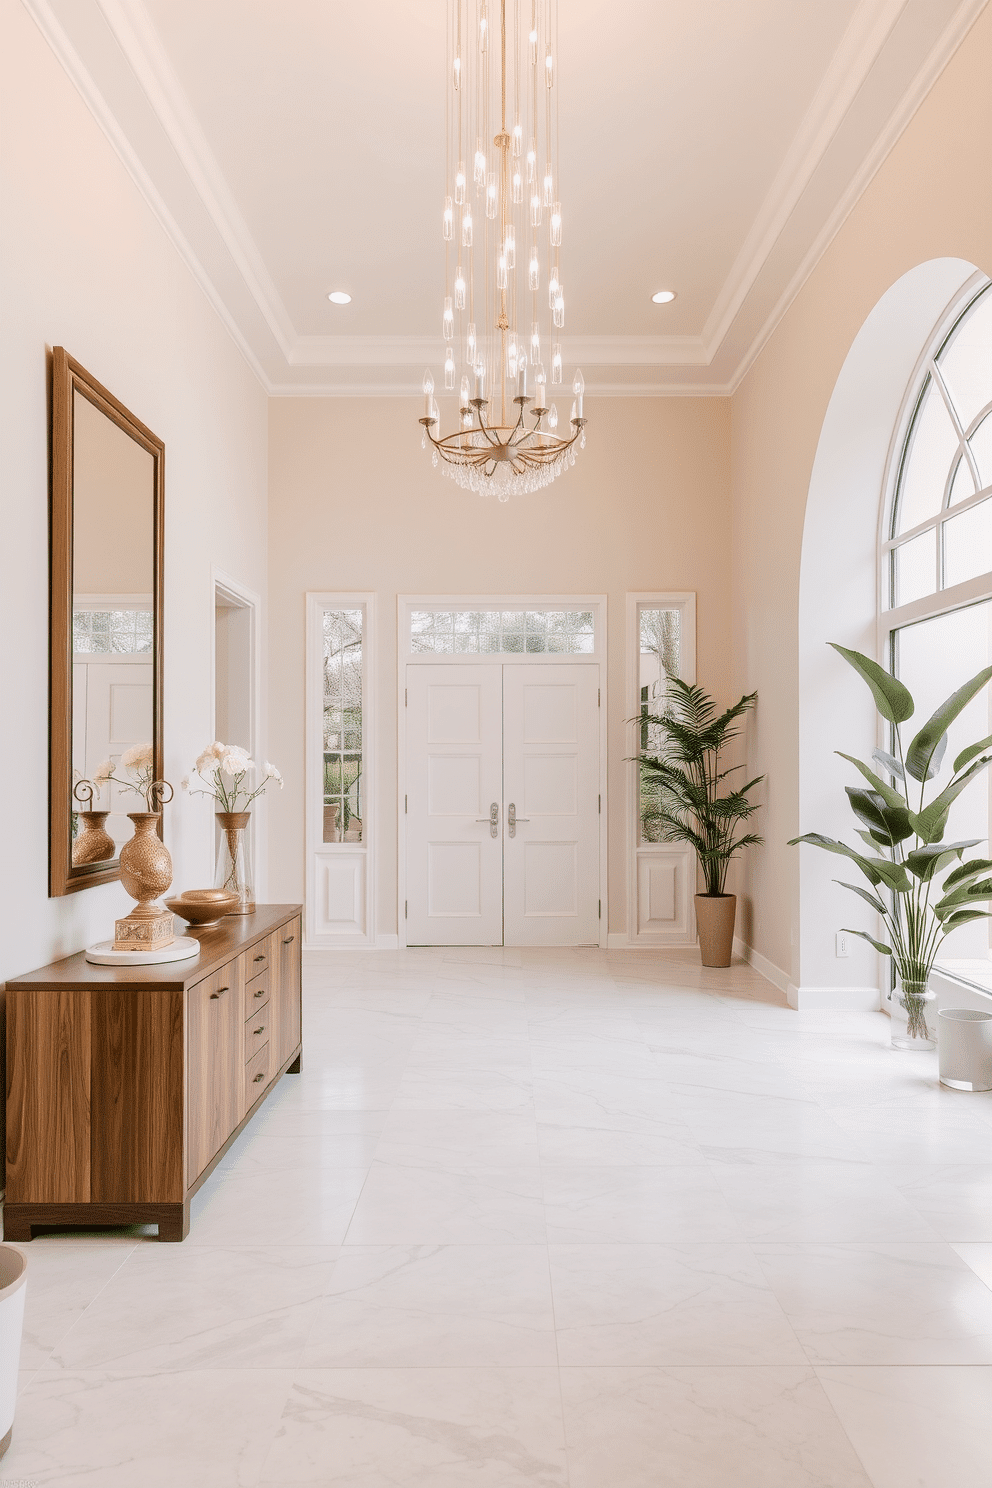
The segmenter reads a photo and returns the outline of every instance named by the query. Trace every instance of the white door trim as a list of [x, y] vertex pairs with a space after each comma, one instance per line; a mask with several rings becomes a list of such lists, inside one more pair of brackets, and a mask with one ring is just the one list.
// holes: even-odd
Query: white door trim
[[675, 845], [640, 843], [639, 777], [636, 756], [640, 748], [637, 719], [640, 711], [640, 645], [639, 610], [641, 606], [679, 610], [681, 617], [681, 673], [684, 681], [696, 682], [696, 593], [691, 591], [670, 592], [636, 591], [626, 595], [626, 716], [625, 736], [627, 747], [625, 818], [627, 905], [627, 936], [615, 935], [609, 940], [613, 949], [696, 944], [694, 905], [689, 895], [687, 932], [683, 935], [639, 931], [638, 895], [640, 891], [638, 857], [676, 857], [691, 876], [690, 883], [694, 885], [696, 871], [694, 853]]
[[[600, 948], [607, 946], [609, 915], [608, 882], [608, 669], [607, 596], [603, 594], [525, 594], [450, 595], [398, 594], [397, 599], [397, 792], [398, 814], [397, 853], [397, 915], [399, 947], [407, 946], [405, 907], [407, 896], [406, 852], [407, 740], [405, 693], [407, 665], [477, 664], [484, 659], [500, 665], [594, 663], [599, 666], [600, 774]], [[410, 652], [410, 612], [415, 609], [531, 609], [535, 610], [562, 608], [593, 611], [595, 649], [586, 653], [493, 653], [484, 658], [476, 654], [458, 655]]]
[[[375, 864], [376, 807], [375, 661], [377, 641], [375, 625], [375, 592], [320, 591], [306, 593], [306, 646], [305, 849], [306, 857], [304, 935], [304, 949], [351, 948], [371, 948], [376, 946]], [[323, 687], [322, 682], [323, 636], [322, 614], [325, 609], [351, 609], [363, 608], [362, 767], [366, 782], [363, 806], [362, 843], [323, 843]], [[364, 931], [360, 934], [319, 934], [314, 927], [317, 886], [316, 868], [318, 856], [350, 861], [361, 878], [360, 886]]]

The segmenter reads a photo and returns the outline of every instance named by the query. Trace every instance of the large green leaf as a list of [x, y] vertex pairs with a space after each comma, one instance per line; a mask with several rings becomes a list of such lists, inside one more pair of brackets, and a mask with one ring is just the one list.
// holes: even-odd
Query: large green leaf
[[886, 751], [876, 748], [872, 752], [873, 759], [880, 764], [888, 773], [901, 780], [905, 780], [905, 771], [900, 761]]
[[972, 762], [962, 774], [958, 775], [916, 816], [910, 815], [910, 821], [918, 836], [925, 842], [939, 841], [943, 835], [950, 806], [965, 788], [992, 760], [992, 755], [986, 755]]
[[844, 929], [844, 933], [857, 936], [867, 941], [880, 953], [886, 955], [892, 955], [891, 948], [886, 944], [877, 940], [866, 932], [854, 929]]
[[894, 845], [914, 834], [910, 824], [908, 808], [902, 803], [897, 807], [887, 805], [880, 793], [849, 786], [845, 788], [855, 815], [874, 833], [880, 834], [884, 839], [885, 845]]
[[962, 864], [951, 872], [944, 881], [943, 887], [945, 891], [988, 873], [992, 872], [992, 859], [974, 859]]
[[878, 776], [862, 761], [841, 751], [835, 751], [838, 755], [853, 764], [883, 798], [887, 805], [897, 808], [906, 806], [905, 798], [897, 791], [887, 784]]
[[954, 760], [953, 767], [955, 774], [971, 760], [992, 744], [992, 734], [984, 739], [966, 748]]
[[893, 724], [905, 722], [914, 714], [915, 706], [912, 696], [906, 687], [876, 662], [859, 652], [845, 648], [835, 643], [828, 643], [864, 678], [872, 693], [878, 710], [887, 721]]
[[986, 901], [992, 900], [992, 879], [972, 884], [959, 886], [944, 895], [933, 907], [935, 914], [943, 921], [954, 909]]
[[914, 737], [905, 756], [906, 769], [918, 782], [928, 778], [928, 771], [938, 748], [946, 747], [945, 735], [951, 724], [992, 677], [992, 666], [984, 668], [947, 698]]
[[875, 870], [882, 881], [895, 892], [909, 894], [912, 890], [913, 885], [903, 865], [889, 860], [875, 857], [865, 861]]
[[861, 839], [873, 852], [877, 846], [884, 847], [888, 845], [888, 838], [877, 834], [859, 829], [855, 829], [856, 833]]
[[910, 852], [906, 858], [906, 865], [910, 872], [922, 881], [927, 882], [931, 880], [956, 857], [960, 859], [964, 850], [977, 844], [979, 838], [960, 842], [923, 847]]
[[945, 936], [965, 924], [980, 918], [992, 918], [992, 914], [986, 911], [974, 910], [959, 910], [943, 921], [942, 928]]
[[[876, 885], [882, 881], [882, 876], [873, 865], [881, 860], [868, 860], [843, 843], [817, 833], [808, 833], [789, 841], [788, 845], [797, 845], [801, 843], [817, 846], [823, 849], [846, 857], [855, 862], [859, 868], [872, 884]], [[890, 863], [884, 866], [891, 867]]]
[[856, 885], [850, 884], [845, 881], [833, 880], [837, 884], [850, 890], [866, 901], [876, 912], [884, 916], [887, 912], [883, 903], [873, 894], [868, 890]]

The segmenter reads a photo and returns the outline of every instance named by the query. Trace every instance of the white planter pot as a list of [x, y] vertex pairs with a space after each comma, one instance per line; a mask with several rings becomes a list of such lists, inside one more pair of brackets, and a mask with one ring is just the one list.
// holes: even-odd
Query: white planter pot
[[942, 1008], [938, 1015], [940, 1030], [939, 1053], [939, 1075], [941, 1083], [951, 1088], [964, 1091], [981, 1092], [992, 1090], [992, 1013], [968, 1008]]
[[9, 1244], [0, 1244], [0, 1457], [6, 1452], [11, 1440], [17, 1390], [26, 1287], [27, 1258], [20, 1249]]

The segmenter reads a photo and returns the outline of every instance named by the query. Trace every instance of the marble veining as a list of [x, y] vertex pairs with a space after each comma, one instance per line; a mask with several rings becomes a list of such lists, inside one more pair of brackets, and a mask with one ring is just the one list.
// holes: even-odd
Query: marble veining
[[962, 1096], [939, 1087], [935, 1056], [893, 1057], [882, 1013], [797, 1013], [748, 966], [703, 970], [695, 953], [470, 949], [307, 954], [304, 968], [305, 1072], [282, 1083], [194, 1200], [191, 1236], [182, 1246], [159, 1245], [151, 1229], [49, 1234], [32, 1241], [18, 1417], [0, 1480], [89, 1488], [753, 1488], [987, 1488], [992, 1387], [992, 1096]]

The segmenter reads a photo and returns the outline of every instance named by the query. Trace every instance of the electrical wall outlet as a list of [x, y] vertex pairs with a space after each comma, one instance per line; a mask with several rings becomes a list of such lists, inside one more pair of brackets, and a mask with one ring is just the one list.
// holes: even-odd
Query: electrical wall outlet
[[847, 931], [838, 931], [836, 934], [836, 956], [839, 958], [847, 958], [849, 955], [849, 937]]

